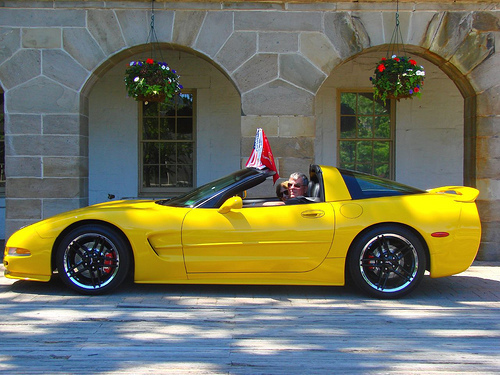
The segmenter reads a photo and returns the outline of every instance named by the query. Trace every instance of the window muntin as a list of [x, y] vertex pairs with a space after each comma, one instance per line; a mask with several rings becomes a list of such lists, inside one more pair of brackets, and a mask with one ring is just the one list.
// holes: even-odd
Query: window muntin
[[150, 102], [142, 102], [142, 123], [140, 136], [141, 192], [143, 194], [174, 192], [182, 192], [188, 190], [194, 186], [195, 134], [194, 92], [183, 92], [166, 103]]
[[392, 106], [389, 100], [385, 106], [382, 101], [374, 101], [372, 92], [352, 91], [344, 91], [339, 93], [339, 103], [338, 160], [339, 167], [372, 174], [387, 178], [394, 178], [394, 125]]

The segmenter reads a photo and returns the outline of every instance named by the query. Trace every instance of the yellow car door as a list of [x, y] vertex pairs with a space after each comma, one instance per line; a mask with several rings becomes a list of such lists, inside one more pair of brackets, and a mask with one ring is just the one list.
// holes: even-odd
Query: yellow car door
[[187, 273], [249, 273], [304, 272], [312, 270], [324, 260], [330, 249], [334, 234], [334, 212], [330, 203], [313, 203], [298, 205], [242, 208], [223, 213], [213, 208], [192, 209], [186, 216], [182, 228], [182, 241]]

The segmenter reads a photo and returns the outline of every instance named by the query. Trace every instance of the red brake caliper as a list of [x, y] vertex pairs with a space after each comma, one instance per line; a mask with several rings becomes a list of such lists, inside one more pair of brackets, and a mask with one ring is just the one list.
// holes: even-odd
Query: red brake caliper
[[[104, 262], [104, 266], [109, 266], [113, 265], [112, 259], [114, 258], [112, 253], [106, 253]], [[112, 268], [110, 267], [103, 267], [103, 272], [108, 273], [108, 274], [112, 272]]]
[[[373, 259], [376, 257], [372, 254], [369, 254], [368, 257], [369, 259]], [[375, 264], [375, 260], [370, 260], [370, 264]], [[369, 267], [370, 270], [374, 270], [374, 267], [372, 266]]]

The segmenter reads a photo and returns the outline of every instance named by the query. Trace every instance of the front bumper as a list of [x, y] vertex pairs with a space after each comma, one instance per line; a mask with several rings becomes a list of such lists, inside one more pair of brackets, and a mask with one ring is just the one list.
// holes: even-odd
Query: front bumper
[[[33, 226], [29, 226], [18, 231], [11, 236], [7, 242], [5, 249], [3, 263], [5, 269], [4, 273], [6, 278], [40, 281], [49, 281], [52, 275], [52, 264], [51, 259], [53, 239], [42, 238], [38, 235]], [[10, 248], [17, 248], [29, 250], [30, 255], [10, 255], [8, 249]]]

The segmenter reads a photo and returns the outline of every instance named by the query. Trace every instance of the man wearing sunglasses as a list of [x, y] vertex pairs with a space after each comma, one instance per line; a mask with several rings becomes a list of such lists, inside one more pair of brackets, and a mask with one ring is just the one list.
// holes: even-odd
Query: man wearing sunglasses
[[308, 187], [308, 179], [306, 175], [302, 173], [296, 172], [290, 175], [288, 182], [284, 182], [278, 185], [276, 189], [277, 196], [281, 200], [278, 202], [266, 202], [262, 205], [264, 206], [291, 205], [310, 203], [313, 203], [305, 197]]
[[305, 198], [307, 192], [308, 186], [308, 178], [304, 173], [295, 172], [290, 175], [287, 186], [288, 188], [289, 198], [284, 203], [288, 205], [295, 204], [312, 203]]

